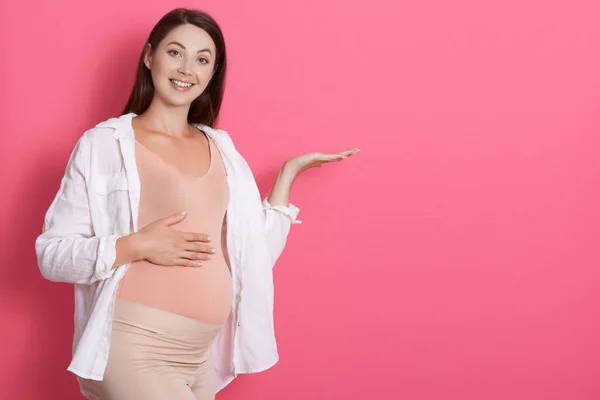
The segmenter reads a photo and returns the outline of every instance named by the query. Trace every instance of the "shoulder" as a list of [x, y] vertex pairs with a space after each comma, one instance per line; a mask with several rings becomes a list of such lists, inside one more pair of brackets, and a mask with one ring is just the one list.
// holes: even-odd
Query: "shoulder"
[[98, 127], [93, 127], [83, 133], [79, 140], [78, 146], [89, 155], [99, 153], [110, 153], [108, 152], [118, 150], [118, 143], [113, 136], [114, 131], [110, 128]]
[[132, 119], [137, 115], [133, 113], [129, 113], [116, 117], [111, 118], [99, 123], [93, 128], [89, 131], [95, 135], [99, 135], [101, 136], [108, 132], [112, 133], [113, 138], [116, 139], [124, 135], [132, 133]]
[[117, 130], [114, 124], [102, 125], [112, 120], [107, 120], [85, 131], [79, 138], [73, 149], [71, 157], [74, 163], [88, 167], [95, 162], [102, 160], [106, 162], [112, 159], [114, 163], [119, 160], [119, 144], [115, 137], [115, 134]]
[[113, 132], [114, 134], [114, 129], [106, 127], [96, 127], [98, 126], [92, 128], [85, 131], [80, 139], [90, 142], [106, 141], [108, 139], [114, 141]]
[[128, 132], [131, 122], [132, 115], [129, 114], [118, 117], [110, 118], [97, 124], [93, 127], [84, 132], [80, 140], [90, 144], [90, 146], [114, 146], [117, 142], [117, 138], [127, 132]]

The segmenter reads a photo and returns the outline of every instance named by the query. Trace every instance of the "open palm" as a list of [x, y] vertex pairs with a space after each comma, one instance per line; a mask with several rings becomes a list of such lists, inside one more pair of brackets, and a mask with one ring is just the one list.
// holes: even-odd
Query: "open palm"
[[314, 152], [300, 155], [292, 159], [288, 160], [287, 164], [299, 173], [311, 168], [317, 167], [321, 167], [323, 164], [333, 162], [338, 162], [350, 156], [357, 154], [361, 150], [357, 148], [351, 148], [338, 153], [332, 153]]

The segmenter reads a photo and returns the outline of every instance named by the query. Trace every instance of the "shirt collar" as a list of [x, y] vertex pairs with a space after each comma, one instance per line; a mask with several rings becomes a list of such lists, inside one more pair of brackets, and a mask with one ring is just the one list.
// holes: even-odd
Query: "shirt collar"
[[134, 117], [137, 116], [135, 113], [128, 113], [130, 114], [125, 114], [117, 118], [112, 118], [100, 123], [95, 126], [98, 127], [106, 127], [114, 129], [113, 136], [116, 140], [126, 135], [133, 135], [133, 131], [131, 122]]

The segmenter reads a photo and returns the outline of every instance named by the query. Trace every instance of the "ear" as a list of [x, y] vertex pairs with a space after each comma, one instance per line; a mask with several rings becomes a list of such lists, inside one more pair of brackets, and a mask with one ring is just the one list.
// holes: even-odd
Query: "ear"
[[144, 49], [144, 63], [146, 67], [150, 70], [151, 70], [152, 62], [152, 50], [150, 42], [149, 44], [148, 42]]

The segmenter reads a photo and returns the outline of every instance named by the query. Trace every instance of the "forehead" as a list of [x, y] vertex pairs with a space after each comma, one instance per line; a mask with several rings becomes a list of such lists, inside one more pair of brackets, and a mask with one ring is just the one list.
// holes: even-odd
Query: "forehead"
[[176, 27], [168, 33], [162, 41], [160, 45], [164, 46], [173, 41], [183, 44], [186, 48], [188, 50], [194, 51], [207, 48], [211, 49], [214, 53], [215, 49], [215, 45], [209, 34], [204, 30], [192, 24], [185, 24]]

